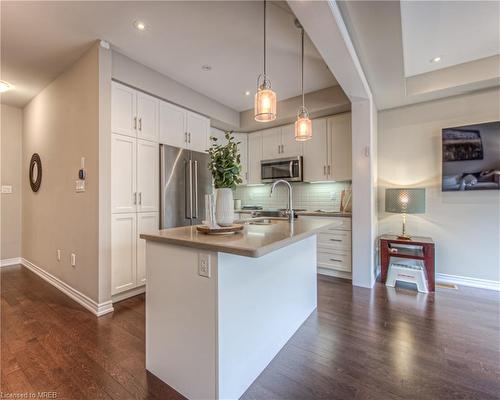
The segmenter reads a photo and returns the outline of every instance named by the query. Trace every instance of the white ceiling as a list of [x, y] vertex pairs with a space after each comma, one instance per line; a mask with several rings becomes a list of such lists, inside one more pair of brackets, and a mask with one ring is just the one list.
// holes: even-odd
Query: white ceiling
[[[500, 29], [499, 22], [500, 16], [499, 2], [495, 1], [486, 2], [466, 1], [402, 1], [401, 6], [401, 18], [404, 58], [405, 74], [408, 77], [492, 56], [500, 53]], [[437, 63], [430, 62], [434, 57], [441, 57], [441, 61]]]
[[[480, 1], [465, 1], [466, 5], [481, 11], [470, 12], [468, 24], [475, 26], [473, 32], [468, 28], [462, 30], [467, 30], [473, 37], [464, 42], [461, 37], [459, 26], [463, 24], [463, 14], [456, 15], [456, 9], [460, 9], [459, 1], [450, 1], [440, 2], [436, 18], [431, 18], [429, 10], [436, 7], [432, 1], [412, 1], [408, 2], [390, 1], [342, 1], [338, 1], [341, 12], [372, 91], [378, 109], [382, 110], [439, 98], [493, 86], [498, 86], [500, 82], [500, 68], [495, 68], [495, 60], [482, 58], [467, 64], [460, 64], [465, 60], [473, 60], [481, 54], [487, 54], [487, 50], [496, 47], [496, 54], [499, 54], [500, 38], [499, 34], [500, 2]], [[406, 28], [402, 27], [401, 6], [419, 9], [419, 16], [412, 14], [412, 40], [408, 39], [404, 46], [403, 32]], [[440, 54], [443, 60], [438, 66], [430, 65], [429, 60]], [[421, 90], [415, 90], [415, 80], [421, 80]], [[426, 74], [406, 77], [410, 73], [422, 73]], [[405, 72], [405, 64], [410, 65], [412, 69]], [[425, 68], [439, 68], [428, 73]], [[476, 20], [480, 14], [484, 20]], [[492, 26], [496, 26], [496, 32], [492, 32]], [[426, 40], [420, 41], [419, 34]], [[411, 61], [407, 61], [407, 57], [411, 57]]]
[[[257, 75], [262, 71], [263, 33], [263, 2], [246, 1], [214, 2], [1, 2], [1, 78], [15, 85], [15, 90], [3, 94], [1, 102], [22, 107], [45, 86], [70, 65], [97, 39], [105, 39], [118, 51], [238, 111], [252, 108]], [[268, 74], [280, 100], [296, 96], [300, 93], [300, 32], [294, 25], [294, 16], [285, 2], [272, 2], [268, 7]], [[305, 90], [309, 92], [336, 85], [335, 79], [310, 41], [306, 37]], [[133, 26], [134, 20], [145, 21], [147, 30], [139, 33]], [[212, 70], [206, 73], [200, 67], [205, 64], [212, 66]], [[245, 97], [245, 91], [249, 91], [253, 94]]]

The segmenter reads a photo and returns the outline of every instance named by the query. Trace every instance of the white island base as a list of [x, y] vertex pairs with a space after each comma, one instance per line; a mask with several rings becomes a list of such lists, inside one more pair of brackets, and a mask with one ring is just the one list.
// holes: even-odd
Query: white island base
[[[257, 258], [198, 249], [147, 240], [146, 352], [146, 369], [189, 399], [236, 399], [240, 397], [307, 318], [317, 307], [316, 236], [312, 235]], [[210, 278], [199, 275], [200, 259], [207, 256], [210, 261]]]

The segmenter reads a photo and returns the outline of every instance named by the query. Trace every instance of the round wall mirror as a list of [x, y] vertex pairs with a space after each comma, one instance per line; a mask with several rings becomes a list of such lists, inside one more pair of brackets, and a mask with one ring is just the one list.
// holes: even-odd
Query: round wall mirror
[[29, 168], [29, 177], [30, 185], [33, 191], [36, 192], [39, 190], [41, 184], [42, 174], [42, 168], [40, 156], [36, 153], [34, 153], [31, 158]]

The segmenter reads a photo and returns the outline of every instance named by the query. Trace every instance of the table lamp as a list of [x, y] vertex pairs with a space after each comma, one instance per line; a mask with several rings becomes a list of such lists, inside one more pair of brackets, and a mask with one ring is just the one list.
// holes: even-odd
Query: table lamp
[[403, 218], [402, 227], [402, 234], [398, 236], [398, 239], [407, 240], [411, 240], [411, 236], [406, 233], [406, 214], [418, 214], [425, 213], [425, 188], [415, 188], [411, 189], [405, 188], [393, 188], [389, 189], [386, 189], [385, 196], [385, 211], [391, 213], [401, 213]]

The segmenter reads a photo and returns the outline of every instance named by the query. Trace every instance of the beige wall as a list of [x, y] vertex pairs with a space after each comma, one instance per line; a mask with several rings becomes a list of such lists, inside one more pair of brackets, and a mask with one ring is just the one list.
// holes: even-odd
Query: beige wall
[[17, 108], [5, 105], [1, 105], [1, 125], [0, 129], [1, 137], [1, 185], [8, 185], [12, 186], [12, 194], [1, 194], [1, 237], [0, 260], [21, 257], [21, 176], [22, 132], [22, 110]]
[[[98, 300], [99, 190], [99, 69], [98, 59], [99, 49], [96, 44], [72, 66], [36, 96], [24, 109], [23, 130], [23, 176], [27, 175], [27, 166], [33, 152], [40, 153], [43, 169], [43, 176], [40, 191], [33, 194], [27, 180], [23, 180], [22, 248], [22, 256], [94, 300]], [[88, 174], [86, 193], [75, 193], [75, 184], [81, 156], [86, 158], [85, 166]], [[72, 268], [70, 261], [70, 252], [77, 253], [77, 266]], [[56, 249], [62, 249], [62, 260], [58, 262], [56, 256]]]
[[209, 117], [212, 121], [213, 126], [223, 129], [237, 129], [239, 126], [239, 120], [240, 116], [238, 112], [182, 84], [115, 51], [112, 52], [112, 78], [141, 90], [178, 105]]
[[496, 88], [464, 95], [379, 112], [378, 129], [379, 224], [379, 233], [399, 232], [401, 228], [401, 216], [384, 213], [384, 189], [390, 186], [426, 187], [427, 210], [425, 215], [410, 215], [408, 219], [408, 229], [412, 234], [432, 237], [436, 242], [436, 269], [438, 273], [496, 281], [500, 281], [500, 191], [454, 192], [441, 192], [441, 128], [500, 120], [500, 89]]

